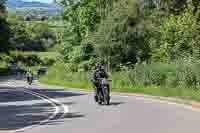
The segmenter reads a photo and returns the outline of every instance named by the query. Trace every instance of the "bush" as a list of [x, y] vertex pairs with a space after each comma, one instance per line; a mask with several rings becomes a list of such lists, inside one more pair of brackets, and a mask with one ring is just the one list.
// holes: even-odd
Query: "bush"
[[152, 54], [152, 61], [156, 61], [169, 62], [190, 56], [199, 59], [199, 43], [200, 45], [199, 38], [200, 33], [199, 30], [199, 26], [198, 19], [193, 13], [193, 6], [192, 4], [188, 4], [186, 9], [182, 11], [181, 11], [179, 15], [175, 15], [163, 16], [152, 14], [147, 18], [151, 18], [152, 23], [151, 24], [147, 23], [147, 27], [150, 29], [146, 32], [146, 41], [151, 48]]
[[6, 59], [7, 63], [13, 63], [22, 64], [28, 67], [34, 66], [45, 65], [51, 66], [52, 65], [56, 62], [58, 55], [55, 54], [50, 52], [39, 52], [41, 53], [35, 52], [10, 52], [12, 53], [8, 56], [6, 56], [5, 61]]
[[78, 65], [76, 64], [70, 63], [68, 63], [65, 65], [67, 70], [70, 70], [67, 72], [77, 72], [78, 70]]
[[9, 56], [11, 57], [13, 62], [18, 63], [20, 62], [26, 65], [27, 66], [34, 66], [38, 65], [42, 62], [40, 58], [35, 54], [29, 53], [31, 54], [17, 53], [13, 53]]
[[[154, 64], [141, 64], [135, 65], [134, 69], [128, 71], [122, 72], [124, 73], [123, 77], [127, 77], [126, 81], [131, 81], [131, 84], [154, 85], [161, 86], [170, 86], [172, 87], [183, 86], [196, 88], [199, 87], [200, 83], [200, 70], [198, 69], [200, 65], [199, 63], [185, 64], [172, 64], [160, 63], [156, 63]], [[128, 78], [127, 76], [128, 73]]]
[[91, 60], [82, 61], [79, 65], [79, 71], [85, 71], [86, 72], [92, 70], [92, 69], [95, 65], [96, 61], [94, 58], [89, 59]]
[[44, 64], [50, 66], [54, 64], [56, 62], [55, 59], [47, 58], [45, 58], [41, 61], [43, 65]]
[[77, 65], [72, 64], [68, 63], [67, 64], [61, 63], [57, 63], [50, 67], [46, 75], [39, 80], [42, 81], [42, 82], [57, 85], [62, 85], [70, 87], [74, 87], [87, 88], [91, 87], [90, 85], [90, 81], [87, 73], [85, 72], [77, 72]]
[[9, 71], [8, 67], [5, 62], [0, 62], [0, 76], [5, 75], [9, 73]]

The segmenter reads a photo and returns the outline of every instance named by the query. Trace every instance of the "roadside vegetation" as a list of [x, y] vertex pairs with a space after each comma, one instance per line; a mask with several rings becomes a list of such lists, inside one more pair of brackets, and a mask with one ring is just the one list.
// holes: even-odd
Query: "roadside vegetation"
[[50, 66], [54, 64], [59, 57], [59, 54], [55, 52], [26, 52], [14, 51], [10, 51], [8, 55], [4, 53], [5, 54], [0, 54], [0, 75], [12, 74], [11, 73], [12, 65], [16, 66], [16, 68], [22, 72], [23, 70], [24, 72], [27, 71], [29, 69], [31, 69], [34, 74], [36, 75], [38, 70], [42, 67], [45, 66]]
[[0, 75], [7, 75], [9, 71], [7, 65], [5, 63], [1, 62], [0, 65]]
[[80, 3], [74, 2], [65, 5], [64, 20], [68, 22], [71, 26], [65, 31], [65, 35], [58, 50], [63, 56], [64, 61], [61, 63], [57, 63], [49, 69], [47, 75], [41, 78], [40, 81], [47, 84], [78, 88], [92, 89], [92, 85], [90, 81], [91, 74], [91, 70], [96, 62], [103, 62], [110, 73], [112, 80], [112, 90], [123, 92], [134, 92], [160, 96], [169, 96], [182, 98], [199, 100], [200, 76], [199, 68], [200, 64], [199, 60], [200, 50], [199, 38], [200, 32], [198, 1], [185, 1], [181, 2], [175, 0], [171, 1], [161, 0], [157, 3], [153, 1], [139, 2], [131, 0], [117, 1], [107, 1], [95, 0], [82, 0]]
[[[200, 41], [200, 4], [199, 0], [184, 0], [180, 2], [179, 0], [143, 0], [139, 1], [135, 0], [83, 0], [79, 1], [63, 0], [56, 1], [63, 4], [64, 10], [62, 14], [62, 21], [54, 22], [46, 20], [44, 21], [28, 21], [18, 20], [16, 16], [8, 16], [2, 20], [6, 26], [0, 25], [7, 28], [10, 39], [4, 39], [4, 47], [3, 52], [12, 60], [19, 63], [25, 64], [29, 67], [48, 64], [49, 68], [47, 74], [40, 78], [40, 82], [52, 85], [57, 85], [75, 88], [92, 89], [92, 85], [90, 81], [92, 69], [97, 62], [102, 62], [111, 76], [112, 82], [112, 90], [123, 92], [134, 92], [160, 96], [169, 96], [190, 99], [200, 100]], [[36, 61], [29, 62], [30, 57]], [[47, 53], [46, 56], [43, 52]]]
[[19, 70], [27, 71], [25, 70], [30, 69], [36, 73], [39, 68], [45, 65], [51, 66], [57, 59], [59, 53], [57, 53], [54, 49], [54, 48], [58, 42], [57, 43], [58, 37], [56, 27], [52, 27], [52, 25], [56, 25], [56, 24], [55, 20], [51, 19], [50, 23], [46, 19], [42, 20], [32, 21], [31, 19], [29, 20], [21, 19], [22, 16], [16, 12], [12, 12], [6, 11], [6, 7], [5, 6], [6, 0], [4, 0], [0, 2], [0, 29], [1, 35], [0, 40], [1, 44], [0, 49], [0, 56], [1, 72], [2, 74], [10, 71], [11, 67], [15, 67], [20, 69]]
[[[194, 65], [186, 64], [166, 64], [162, 63], [160, 64], [142, 64], [138, 65], [133, 69], [129, 69], [118, 72], [113, 72], [111, 78], [112, 79], [111, 86], [113, 92], [124, 92], [141, 93], [149, 95], [157, 96], [172, 97], [187, 99], [192, 100], [200, 100], [199, 85], [200, 81], [199, 74], [200, 76], [199, 66], [200, 64], [192, 64]], [[92, 74], [91, 72], [71, 72], [67, 65], [63, 63], [58, 63], [51, 67], [46, 75], [40, 79], [40, 82], [51, 85], [63, 86], [67, 88], [79, 88], [88, 90], [92, 90], [93, 86], [90, 81]]]

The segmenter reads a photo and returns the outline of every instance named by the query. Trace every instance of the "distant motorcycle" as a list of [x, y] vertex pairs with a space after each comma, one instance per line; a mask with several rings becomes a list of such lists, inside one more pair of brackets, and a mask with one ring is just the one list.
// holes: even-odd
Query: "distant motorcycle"
[[29, 85], [31, 85], [33, 81], [33, 77], [27, 77], [27, 81]]
[[41, 75], [44, 75], [47, 71], [48, 67], [46, 66], [44, 66], [40, 68], [37, 73], [38, 77]]
[[26, 75], [27, 81], [28, 84], [31, 85], [33, 81], [33, 73], [30, 71], [28, 71]]
[[98, 104], [102, 105], [101, 104], [103, 103], [107, 105], [111, 104], [110, 103], [110, 89], [109, 80], [105, 79], [107, 78], [104, 78], [100, 79], [100, 87], [101, 87], [99, 91], [97, 93], [97, 100]]

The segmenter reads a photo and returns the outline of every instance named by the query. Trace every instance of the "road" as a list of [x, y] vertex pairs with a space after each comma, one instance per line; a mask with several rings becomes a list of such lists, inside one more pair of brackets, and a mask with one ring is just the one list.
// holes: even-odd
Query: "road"
[[163, 103], [155, 100], [146, 99], [142, 97], [128, 96], [112, 95], [111, 104], [110, 106], [100, 106], [93, 102], [93, 94], [72, 90], [65, 90], [61, 88], [49, 88], [35, 84], [31, 86], [26, 85], [25, 81], [13, 80], [6, 80], [4, 81], [0, 81], [0, 133], [15, 133], [19, 132], [32, 133], [80, 133], [133, 133], [187, 133], [191, 132], [196, 133], [200, 131], [200, 113], [184, 106], [180, 105]]

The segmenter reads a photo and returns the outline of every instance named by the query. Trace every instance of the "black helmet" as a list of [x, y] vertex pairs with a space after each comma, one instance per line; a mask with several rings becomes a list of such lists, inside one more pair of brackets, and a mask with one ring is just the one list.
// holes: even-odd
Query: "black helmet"
[[104, 66], [102, 64], [100, 67], [100, 70], [105, 70]]
[[96, 69], [100, 67], [100, 64], [98, 62], [95, 66], [95, 70]]

